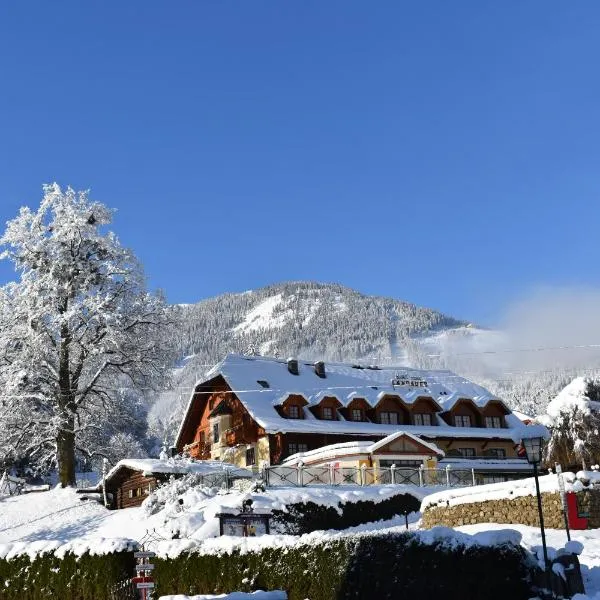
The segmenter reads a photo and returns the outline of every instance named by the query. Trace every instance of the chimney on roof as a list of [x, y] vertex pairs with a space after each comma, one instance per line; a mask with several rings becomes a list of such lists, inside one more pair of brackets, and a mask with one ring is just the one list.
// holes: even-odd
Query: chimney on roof
[[288, 358], [287, 363], [287, 367], [289, 372], [294, 375], [299, 375], [299, 369], [298, 360], [293, 358]]
[[322, 361], [318, 361], [314, 363], [314, 367], [315, 373], [318, 377], [325, 378], [326, 378], [325, 363]]

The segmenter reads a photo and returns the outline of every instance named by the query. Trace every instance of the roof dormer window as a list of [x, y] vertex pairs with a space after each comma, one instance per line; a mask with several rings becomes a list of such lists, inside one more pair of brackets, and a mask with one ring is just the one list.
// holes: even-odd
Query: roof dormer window
[[485, 419], [485, 424], [486, 428], [503, 428], [503, 421], [502, 417], [496, 416], [486, 416]]
[[360, 422], [364, 421], [364, 414], [362, 409], [357, 408], [353, 408], [350, 415], [352, 421]]
[[413, 415], [414, 424], [418, 426], [432, 426], [431, 414], [427, 413], [418, 413]]
[[383, 411], [379, 413], [379, 415], [381, 424], [390, 424], [395, 425], [399, 423], [398, 412]]
[[457, 427], [464, 427], [466, 428], [471, 427], [471, 417], [467, 415], [455, 415], [454, 420], [456, 428]]
[[333, 409], [332, 407], [324, 406], [326, 407], [322, 407], [321, 415], [323, 420], [334, 420], [334, 416]]
[[296, 405], [289, 405], [287, 408], [287, 414], [288, 418], [293, 419], [299, 419], [301, 418], [300, 407]]

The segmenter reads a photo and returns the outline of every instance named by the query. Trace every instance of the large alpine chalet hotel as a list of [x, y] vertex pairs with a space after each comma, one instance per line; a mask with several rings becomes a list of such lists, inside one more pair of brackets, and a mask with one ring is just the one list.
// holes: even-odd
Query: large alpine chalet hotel
[[264, 465], [315, 465], [386, 467], [408, 467], [473, 469], [478, 481], [487, 483], [530, 476], [531, 468], [520, 451], [520, 441], [526, 425], [502, 401], [487, 390], [447, 370], [421, 370], [279, 359], [231, 354], [212, 369], [207, 380], [195, 386], [177, 436], [176, 450], [198, 459], [224, 460], [245, 467], [260, 467]]

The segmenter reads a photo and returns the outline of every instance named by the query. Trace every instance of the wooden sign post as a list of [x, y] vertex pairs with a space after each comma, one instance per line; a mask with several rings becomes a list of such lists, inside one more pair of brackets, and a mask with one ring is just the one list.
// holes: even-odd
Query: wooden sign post
[[137, 561], [135, 568], [136, 574], [132, 579], [132, 581], [141, 594], [141, 600], [151, 600], [151, 590], [155, 587], [153, 575], [151, 574], [156, 566], [148, 561], [156, 556], [154, 552], [142, 550], [134, 553], [134, 557]]

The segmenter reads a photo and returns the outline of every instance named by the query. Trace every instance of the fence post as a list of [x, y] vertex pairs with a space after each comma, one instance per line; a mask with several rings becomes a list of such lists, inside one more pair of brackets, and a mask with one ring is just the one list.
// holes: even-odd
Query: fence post
[[364, 463], [363, 465], [361, 465], [360, 469], [361, 477], [360, 475], [361, 486], [367, 485], [366, 484], [366, 466]]
[[261, 467], [261, 479], [265, 488], [268, 487], [268, 474], [266, 462], [264, 462]]
[[395, 464], [392, 464], [390, 468], [391, 482], [393, 484], [395, 484], [395, 471], [396, 467]]
[[[106, 482], [107, 468], [108, 460], [105, 458], [103, 458], [102, 469], [102, 486], [104, 506], [108, 509], [108, 504], [106, 486]], [[0, 491], [2, 486], [0, 480]], [[6, 476], [6, 471], [5, 474]]]
[[446, 479], [447, 487], [450, 487], [450, 465], [447, 465], [446, 468]]
[[329, 481], [329, 485], [334, 485], [334, 472], [333, 465], [331, 462], [328, 466]]
[[476, 486], [476, 480], [474, 468], [471, 469], [472, 473], [472, 482], [473, 486]]
[[297, 485], [301, 487], [304, 485], [303, 478], [303, 464], [301, 460], [298, 464], [297, 471]]
[[419, 476], [419, 486], [422, 487], [424, 486], [423, 473], [423, 471], [424, 469], [422, 464], [420, 465], [419, 466], [418, 472]]

